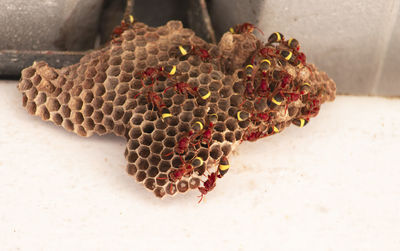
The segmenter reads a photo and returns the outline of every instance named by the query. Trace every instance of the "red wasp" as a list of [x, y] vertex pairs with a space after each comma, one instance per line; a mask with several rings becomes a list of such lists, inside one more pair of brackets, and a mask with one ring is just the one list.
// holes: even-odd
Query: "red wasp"
[[245, 23], [237, 25], [236, 24], [235, 28], [230, 28], [230, 32], [236, 34], [252, 33], [255, 30], [253, 29], [257, 29], [264, 37], [264, 33], [257, 27], [250, 23]]
[[266, 47], [265, 47], [261, 49], [260, 48], [259, 54], [260, 52], [261, 56], [266, 57], [273, 57], [277, 55], [278, 53], [279, 55], [279, 51], [272, 47], [268, 46]]
[[[122, 20], [120, 25], [115, 27], [113, 30], [112, 35], [113, 42], [116, 42], [116, 39], [120, 37], [123, 32], [128, 29], [133, 25], [134, 21], [135, 21], [133, 16], [131, 15], [129, 15], [129, 19], [128, 21]], [[120, 42], [122, 41], [117, 41]]]
[[281, 86], [283, 88], [287, 87], [285, 86], [291, 83], [292, 81], [292, 76], [289, 74], [285, 73], [282, 79]]
[[263, 97], [267, 96], [268, 92], [269, 91], [270, 91], [267, 79], [264, 76], [261, 80], [261, 82], [259, 86], [257, 91], [258, 91], [259, 96], [265, 96]]
[[188, 149], [192, 139], [193, 131], [189, 131], [187, 134], [187, 135], [182, 136], [177, 143], [177, 144], [174, 150], [177, 154], [182, 155], [186, 153]]
[[[162, 119], [164, 120], [169, 118], [173, 116], [172, 115], [169, 109], [168, 109], [160, 96], [151, 90], [148, 90], [147, 96], [147, 100], [149, 104], [152, 104], [153, 108], [155, 107], [159, 113]], [[137, 97], [142, 94], [141, 92], [137, 94], [136, 94], [134, 98], [138, 98]]]
[[216, 181], [219, 175], [218, 176], [218, 171], [217, 171], [208, 175], [207, 180], [203, 183], [203, 187], [198, 187], [199, 191], [200, 191], [201, 195], [197, 197], [200, 197], [199, 203], [201, 202], [203, 198], [206, 194], [214, 189], [216, 185]]
[[[209, 50], [204, 49], [200, 47], [198, 47], [192, 46], [192, 52], [196, 55], [200, 57], [200, 58], [203, 62], [207, 62], [210, 58], [211, 60], [211, 56], [208, 51]], [[211, 72], [211, 69], [210, 70]]]
[[254, 93], [255, 91], [252, 80], [248, 80], [247, 82], [246, 80], [245, 88], [245, 92], [244, 94], [246, 98], [253, 99], [255, 98], [255, 93]]
[[187, 95], [188, 93], [193, 96], [196, 96], [197, 92], [197, 87], [192, 88], [188, 83], [184, 82], [178, 82], [173, 85], [166, 88], [163, 93], [165, 93], [168, 89], [173, 88], [174, 88], [177, 93], [183, 94]]
[[174, 182], [178, 181], [179, 180], [184, 176], [190, 174], [194, 169], [191, 165], [187, 163], [183, 160], [182, 156], [180, 156], [181, 162], [182, 160], [182, 165], [177, 169], [171, 172], [170, 173], [170, 179]]
[[306, 65], [306, 57], [304, 53], [300, 52], [298, 56], [297, 57], [298, 60], [304, 65]]
[[263, 121], [265, 122], [269, 121], [270, 118], [269, 113], [265, 112], [261, 112], [259, 113], [253, 114], [252, 119], [253, 120], [259, 121]]
[[212, 122], [210, 122], [208, 128], [202, 132], [201, 137], [201, 144], [203, 145], [207, 145], [209, 147], [211, 141], [212, 135], [212, 133], [214, 125]]
[[243, 136], [241, 141], [251, 141], [249, 142], [255, 141], [263, 137], [265, 137], [265, 136], [262, 131], [256, 130], [258, 131], [246, 131], [246, 132]]

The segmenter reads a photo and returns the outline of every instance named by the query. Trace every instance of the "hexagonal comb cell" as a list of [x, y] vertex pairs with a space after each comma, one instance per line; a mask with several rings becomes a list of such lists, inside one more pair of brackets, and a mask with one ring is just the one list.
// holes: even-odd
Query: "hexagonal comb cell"
[[103, 48], [90, 52], [77, 64], [55, 70], [44, 62], [37, 62], [22, 71], [19, 89], [22, 93], [23, 105], [30, 114], [39, 116], [81, 136], [90, 136], [94, 133], [101, 135], [113, 133], [126, 139], [125, 157], [128, 162], [126, 172], [158, 197], [186, 192], [191, 189], [199, 189], [202, 194], [209, 192], [230, 166], [227, 158], [235, 146], [245, 140], [251, 141], [276, 134], [292, 123], [300, 127], [305, 126], [311, 118], [317, 115], [321, 104], [334, 99], [336, 87], [333, 81], [324, 73], [318, 71], [315, 66], [306, 62], [304, 54], [291, 46], [287, 40], [276, 41], [271, 36], [268, 44], [263, 44], [250, 32], [239, 29], [241, 33], [225, 33], [218, 46], [207, 43], [195, 35], [193, 31], [184, 28], [179, 21], [170, 21], [166, 25], [154, 28], [138, 22], [125, 25], [121, 34], [114, 34], [113, 40]]

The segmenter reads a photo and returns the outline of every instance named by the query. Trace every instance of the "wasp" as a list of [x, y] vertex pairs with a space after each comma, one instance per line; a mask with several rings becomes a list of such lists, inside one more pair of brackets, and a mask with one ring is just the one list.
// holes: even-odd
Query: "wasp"
[[199, 203], [201, 202], [203, 198], [206, 194], [214, 189], [216, 185], [216, 181], [218, 177], [218, 171], [217, 171], [208, 175], [207, 180], [203, 182], [203, 187], [200, 187], [198, 188], [201, 194], [199, 197], [200, 197]]
[[250, 64], [246, 66], [245, 69], [245, 73], [248, 79], [251, 79], [253, 74], [254, 66]]
[[128, 29], [133, 25], [134, 21], [135, 21], [133, 16], [131, 15], [129, 15], [127, 21], [123, 20], [122, 20], [120, 25], [114, 28], [111, 37], [112, 35], [112, 41], [115, 42], [122, 42], [115, 39], [117, 39], [121, 36], [124, 31]]
[[172, 181], [175, 182], [181, 179], [183, 178], [181, 177], [188, 175], [193, 172], [194, 169], [192, 165], [185, 162], [181, 156], [180, 157], [182, 164], [179, 168], [170, 172], [169, 176]]
[[257, 140], [263, 137], [265, 137], [262, 131], [259, 130], [255, 131], [251, 131], [247, 130], [243, 136], [241, 141], [248, 141], [252, 142]]
[[203, 146], [207, 146], [209, 149], [210, 141], [211, 143], [212, 134], [214, 126], [214, 125], [211, 121], [208, 126], [201, 135], [201, 143]]
[[266, 76], [267, 70], [268, 72], [270, 65], [271, 67], [271, 61], [267, 59], [262, 59], [264, 60], [261, 60], [259, 68], [261, 71], [264, 77]]
[[238, 111], [237, 113], [237, 117], [238, 121], [243, 121], [247, 120], [250, 116], [250, 115], [251, 114], [246, 111]]
[[226, 156], [222, 156], [219, 162], [219, 164], [218, 169], [219, 173], [218, 177], [221, 178], [227, 173], [230, 167], [230, 165], [227, 157]]
[[180, 51], [181, 56], [185, 56], [189, 54], [193, 49], [193, 46], [189, 45], [179, 45], [178, 47], [179, 53]]
[[208, 120], [212, 123], [216, 123], [218, 120], [218, 116], [214, 109], [214, 108], [211, 107], [208, 112], [207, 115]]
[[293, 124], [301, 128], [305, 126], [309, 121], [309, 119], [294, 119], [292, 122]]
[[294, 49], [298, 51], [299, 51], [300, 48], [298, 40], [297, 40], [293, 38], [292, 38], [288, 40], [287, 43], [288, 47], [292, 49]]
[[198, 91], [198, 93], [201, 99], [205, 100], [209, 98], [211, 96], [211, 92], [208, 89], [204, 88], [199, 88]]
[[271, 34], [268, 39], [268, 44], [270, 44], [276, 42], [282, 42], [284, 41], [284, 37], [281, 33], [277, 32], [275, 32]]
[[173, 85], [166, 88], [163, 93], [165, 93], [168, 89], [173, 88], [174, 88], [176, 92], [180, 94], [184, 94], [187, 96], [188, 93], [193, 96], [195, 96], [197, 92], [197, 88], [192, 88], [188, 83], [184, 82], [180, 82], [173, 84]]
[[271, 108], [275, 108], [276, 106], [280, 106], [284, 100], [284, 95], [280, 92], [278, 93], [274, 96], [272, 97], [270, 106]]
[[200, 121], [196, 121], [192, 126], [192, 128], [195, 132], [203, 130], [204, 126], [202, 122]]
[[202, 166], [204, 164], [204, 160], [200, 157], [196, 157], [191, 161], [191, 166], [192, 164], [193, 168], [196, 168]]
[[182, 136], [177, 143], [174, 150], [177, 154], [182, 155], [186, 153], [187, 152], [190, 145], [191, 144], [194, 146], [195, 145], [191, 143], [193, 133], [194, 132], [190, 131], [187, 134], [187, 135]]
[[244, 24], [236, 25], [234, 29], [232, 26], [229, 30], [232, 34], [238, 34], [251, 33], [256, 29], [263, 35], [265, 34], [257, 27], [250, 23], [242, 23]]
[[292, 52], [291, 51], [283, 50], [280, 53], [280, 55], [287, 61], [293, 61], [294, 57]]
[[170, 66], [172, 65], [166, 65], [168, 66], [161, 67], [162, 72], [164, 72], [167, 76], [168, 77], [175, 75], [177, 70], [177, 67], [174, 65]]
[[302, 84], [300, 88], [300, 92], [302, 95], [307, 94], [310, 92], [311, 88], [311, 87], [310, 83], [306, 82]]

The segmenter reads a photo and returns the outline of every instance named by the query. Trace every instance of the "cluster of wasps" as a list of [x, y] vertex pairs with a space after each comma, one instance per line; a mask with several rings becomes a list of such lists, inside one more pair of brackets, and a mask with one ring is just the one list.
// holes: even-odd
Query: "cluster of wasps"
[[[306, 60], [306, 56], [300, 50], [299, 42], [294, 37], [286, 41], [281, 32], [275, 32], [270, 35], [266, 44], [257, 49], [255, 54], [241, 72], [239, 76], [243, 81], [243, 95], [244, 99], [237, 114], [237, 118], [239, 122], [250, 120], [253, 126], [249, 126], [244, 135], [242, 140], [254, 141], [258, 139], [278, 133], [283, 125], [279, 124], [273, 124], [273, 119], [277, 114], [281, 106], [285, 105], [285, 115], [287, 111], [289, 104], [300, 99], [306, 94], [309, 101], [306, 105], [306, 108], [301, 111], [301, 116], [292, 120], [293, 124], [300, 127], [304, 127], [309, 122], [309, 118], [317, 115], [319, 108], [319, 100], [317, 96], [310, 98], [311, 92], [311, 84], [308, 82], [302, 82], [296, 79], [284, 69], [287, 64], [300, 68], [307, 67]], [[232, 33], [252, 32], [255, 28], [252, 24], [246, 23], [230, 29]], [[258, 113], [254, 107], [264, 102], [267, 109]], [[254, 104], [250, 108], [243, 108], [245, 101], [249, 101]]]
[[[137, 73], [135, 77], [141, 81], [142, 89], [134, 98], [141, 96], [147, 99], [147, 103], [151, 105], [151, 108], [157, 111], [159, 116], [164, 122], [168, 124], [174, 116], [162, 98], [168, 90], [173, 89], [174, 93], [183, 95], [188, 99], [194, 98], [206, 101], [210, 98], [211, 94], [210, 90], [205, 87], [192, 87], [189, 83], [178, 81], [178, 77], [182, 74], [178, 72], [176, 65], [168, 65], [153, 68], [149, 68]], [[212, 137], [214, 126], [218, 119], [217, 113], [213, 108], [209, 108], [205, 121], [196, 120], [188, 132], [182, 132], [178, 141], [172, 152], [165, 154], [170, 155], [174, 154], [179, 155], [181, 161], [180, 165], [176, 167], [168, 173], [167, 177], [160, 177], [156, 179], [168, 179], [174, 183], [178, 182], [181, 178], [191, 176], [195, 169], [203, 166], [206, 163], [202, 157], [196, 154], [200, 146], [209, 148], [212, 143]], [[199, 189], [201, 193], [199, 203], [205, 194], [213, 189], [217, 178], [221, 178], [229, 169], [230, 165], [226, 156], [221, 156], [217, 171], [209, 175], [207, 179]], [[206, 49], [189, 44], [186, 45], [178, 45], [175, 49], [177, 57], [182, 61], [182, 57], [187, 59], [191, 55], [199, 57], [201, 61], [207, 62], [212, 58]], [[156, 93], [153, 89], [154, 84], [158, 81], [163, 81], [168, 80], [168, 86], [162, 91], [163, 95]], [[167, 187], [172, 194], [173, 184]], [[189, 151], [194, 150], [194, 154], [186, 155]], [[186, 159], [190, 156], [189, 160]]]
[[[281, 126], [277, 124], [271, 124], [278, 107], [286, 104], [286, 111], [289, 103], [294, 102], [304, 95], [309, 95], [311, 88], [310, 82], [300, 83], [292, 79], [292, 76], [283, 69], [288, 63], [297, 68], [306, 66], [306, 57], [300, 50], [299, 42], [293, 38], [286, 41], [281, 33], [275, 32], [270, 35], [267, 42], [262, 48], [258, 48], [250, 63], [246, 65], [242, 71], [243, 75], [244, 94], [243, 92], [244, 101], [239, 107], [236, 117], [239, 122], [250, 121], [255, 125], [256, 129], [249, 127], [244, 134], [242, 140], [253, 141], [279, 132]], [[167, 176], [159, 179], [167, 179], [175, 183], [183, 177], [190, 177], [195, 169], [204, 166], [205, 160], [196, 154], [200, 146], [207, 148], [212, 144], [213, 127], [218, 119], [217, 112], [210, 108], [204, 121], [196, 121], [188, 132], [182, 132], [173, 151], [166, 155], [175, 154], [180, 157], [181, 164], [169, 172]], [[169, 86], [163, 90], [163, 95], [171, 88], [176, 93], [184, 95], [188, 98], [197, 98], [205, 101], [210, 98], [211, 92], [206, 88], [193, 87], [187, 83], [178, 81], [176, 77], [180, 75], [175, 65], [167, 65], [154, 68], [148, 68], [138, 73], [136, 77], [140, 79], [144, 91], [137, 93], [147, 99], [147, 103], [152, 105], [152, 109], [156, 109], [161, 119], [168, 124], [173, 115], [163, 100], [162, 95], [155, 92], [152, 87], [157, 80], [171, 80]], [[227, 156], [222, 156], [216, 171], [209, 174], [206, 179], [198, 189], [201, 194], [199, 203], [206, 194], [215, 188], [217, 179], [223, 177], [228, 171], [230, 166]], [[175, 47], [176, 55], [179, 59], [197, 56], [204, 62], [209, 62], [212, 58], [207, 49], [188, 44], [182, 44]], [[319, 106], [318, 100], [314, 99], [304, 118], [295, 118], [292, 123], [300, 127], [306, 126], [314, 111], [318, 112]], [[122, 21], [120, 26], [114, 29], [113, 40], [118, 41], [122, 33], [133, 25], [134, 20], [131, 15], [128, 20]], [[245, 34], [252, 33], [255, 29], [260, 30], [250, 23], [245, 23], [231, 28], [230, 32], [236, 34]], [[242, 105], [248, 100], [255, 103], [261, 103], [263, 99], [270, 110], [258, 112], [253, 109], [249, 110], [243, 109]], [[195, 152], [188, 158], [181, 158], [190, 151]], [[169, 188], [172, 192], [172, 182]]]

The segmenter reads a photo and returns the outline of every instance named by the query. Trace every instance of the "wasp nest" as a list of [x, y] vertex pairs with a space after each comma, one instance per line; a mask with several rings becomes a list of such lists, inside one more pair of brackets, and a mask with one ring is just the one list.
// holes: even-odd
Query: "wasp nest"
[[[89, 53], [77, 64], [60, 69], [51, 68], [44, 62], [37, 62], [22, 71], [22, 76], [18, 87], [23, 95], [23, 105], [30, 114], [39, 116], [81, 136], [90, 136], [94, 133], [101, 135], [112, 133], [127, 139], [125, 154], [127, 161], [127, 172], [158, 197], [183, 193], [191, 189], [199, 189], [202, 195], [213, 189], [216, 183], [229, 169], [228, 157], [234, 147], [244, 140], [252, 141], [278, 133], [292, 123], [301, 127], [307, 124], [310, 118], [316, 116], [322, 103], [335, 98], [335, 83], [324, 74], [318, 71], [312, 64], [308, 64], [303, 53], [299, 52], [298, 42], [293, 39], [285, 41], [281, 33], [273, 33], [266, 44], [262, 43], [251, 32], [253, 28], [243, 25], [225, 34], [218, 45], [210, 44], [197, 37], [192, 30], [183, 28], [180, 21], [171, 21], [157, 29], [138, 22], [124, 26], [107, 47]], [[200, 178], [208, 174], [206, 181]]]

